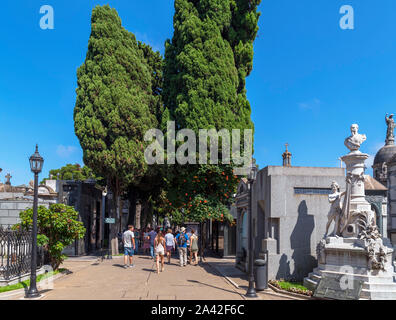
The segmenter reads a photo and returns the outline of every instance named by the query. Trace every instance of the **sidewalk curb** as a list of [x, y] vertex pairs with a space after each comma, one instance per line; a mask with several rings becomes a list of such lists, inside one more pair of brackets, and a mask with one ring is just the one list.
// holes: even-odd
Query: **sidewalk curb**
[[[258, 293], [263, 292], [270, 295], [289, 298], [297, 298], [301, 300], [312, 300], [312, 298], [296, 294], [281, 290], [278, 289], [269, 284], [268, 283], [268, 287], [272, 290], [267, 290], [258, 292]], [[237, 289], [241, 290], [241, 288], [231, 279], [223, 273], [220, 269], [213, 265], [209, 262], [205, 262], [217, 271], [230, 283]], [[247, 299], [244, 295], [240, 295], [245, 299]]]
[[235, 282], [223, 273], [220, 269], [213, 265], [212, 264], [211, 262], [204, 262], [206, 263], [211, 267], [215, 269], [218, 272], [229, 282], [236, 288], [239, 289], [241, 289]]
[[[219, 269], [215, 266], [213, 265], [209, 262], [205, 261], [204, 263], [208, 265], [215, 270], [225, 279], [233, 286], [237, 289], [240, 290], [242, 289], [233, 281], [227, 276]], [[247, 298], [242, 294], [236, 291], [244, 300], [247, 300]]]
[[[1, 293], [0, 294], [0, 300], [7, 300], [11, 298], [17, 297], [19, 295], [23, 295], [23, 297], [24, 297], [25, 293], [25, 288], [20, 288], [22, 289], [13, 290]], [[64, 277], [68, 275], [68, 270], [63, 271], [53, 276], [46, 279], [46, 280], [50, 280], [54, 281]], [[43, 296], [42, 294], [40, 297], [33, 299], [25, 299], [26, 300], [40, 300]], [[37, 283], [37, 286], [38, 290], [41, 286], [40, 284], [41, 282], [41, 281]], [[22, 298], [20, 299], [24, 299], [25, 298]]]

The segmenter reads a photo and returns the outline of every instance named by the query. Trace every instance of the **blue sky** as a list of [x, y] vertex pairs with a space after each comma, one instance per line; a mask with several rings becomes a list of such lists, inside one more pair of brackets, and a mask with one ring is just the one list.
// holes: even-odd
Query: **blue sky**
[[[255, 156], [260, 167], [268, 165], [281, 165], [281, 155], [284, 150], [284, 143], [288, 142], [293, 156], [292, 164], [300, 166], [339, 166], [337, 158], [347, 152], [343, 144], [344, 138], [349, 135], [349, 125], [356, 122], [368, 138], [361, 150], [372, 155], [384, 144], [386, 129], [384, 119], [385, 113], [396, 112], [396, 18], [396, 0], [363, 1], [353, 0], [263, 0], [260, 9], [261, 13], [259, 34], [255, 44], [254, 69], [247, 81], [248, 97], [252, 107], [252, 118], [255, 124]], [[67, 163], [82, 163], [82, 150], [74, 133], [73, 112], [75, 102], [76, 70], [84, 62], [90, 30], [91, 9], [96, 5], [108, 4], [117, 9], [125, 28], [134, 33], [138, 39], [150, 44], [162, 53], [164, 41], [172, 36], [173, 1], [155, 0], [138, 1], [134, 0], [100, 1], [31, 0], [15, 1], [2, 1], [0, 60], [0, 147], [2, 151], [0, 180], [4, 182], [4, 174], [11, 172], [13, 185], [27, 183], [31, 178], [28, 161], [37, 142], [45, 161], [42, 177], [47, 176], [50, 169], [61, 167]], [[341, 5], [353, 5], [355, 17], [355, 30], [342, 30], [339, 25], [341, 16], [339, 12]], [[40, 30], [40, 6], [49, 4], [55, 11], [55, 30]]]

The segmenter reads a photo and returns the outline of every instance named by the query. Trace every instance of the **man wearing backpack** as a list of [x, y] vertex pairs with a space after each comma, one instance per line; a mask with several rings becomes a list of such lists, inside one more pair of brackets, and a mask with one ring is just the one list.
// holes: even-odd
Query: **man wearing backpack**
[[187, 242], [190, 240], [185, 232], [186, 231], [185, 227], [181, 227], [181, 232], [176, 236], [176, 240], [178, 247], [180, 263], [180, 267], [187, 266]]

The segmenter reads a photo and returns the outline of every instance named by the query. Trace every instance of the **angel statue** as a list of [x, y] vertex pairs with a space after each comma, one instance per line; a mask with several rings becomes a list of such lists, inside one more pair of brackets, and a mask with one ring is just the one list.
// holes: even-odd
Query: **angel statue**
[[331, 235], [329, 236], [339, 236], [340, 234], [340, 222], [342, 211], [341, 201], [341, 197], [344, 196], [345, 192], [340, 193], [340, 188], [337, 182], [333, 181], [331, 185], [332, 192], [333, 193], [329, 194], [328, 199], [331, 204], [331, 206], [330, 210], [328, 214], [328, 221], [326, 227], [325, 237], [327, 236], [328, 232], [328, 230], [332, 222], [334, 221], [334, 229]]
[[386, 114], [385, 119], [387, 126], [386, 143], [387, 145], [395, 143], [394, 142], [394, 135], [395, 123], [393, 117], [395, 115], [391, 114], [388, 118], [388, 114]]

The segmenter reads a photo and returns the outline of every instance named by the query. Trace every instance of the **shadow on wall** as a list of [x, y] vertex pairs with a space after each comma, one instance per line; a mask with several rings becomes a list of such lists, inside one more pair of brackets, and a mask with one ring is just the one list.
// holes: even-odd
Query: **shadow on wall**
[[294, 263], [294, 267], [291, 271], [290, 265], [290, 261], [287, 261], [287, 257], [285, 254], [281, 257], [279, 270], [277, 276], [277, 277], [287, 279], [287, 280], [302, 281], [304, 277], [308, 275], [317, 264], [316, 258], [311, 255], [311, 237], [315, 227], [314, 216], [308, 214], [308, 210], [305, 199], [298, 205], [298, 216], [296, 224], [290, 236], [290, 247], [292, 251], [291, 257]]
[[286, 254], [282, 254], [281, 258], [279, 262], [279, 268], [276, 277], [276, 279], [285, 279], [289, 280], [291, 278], [290, 269], [290, 260], [289, 262]]

